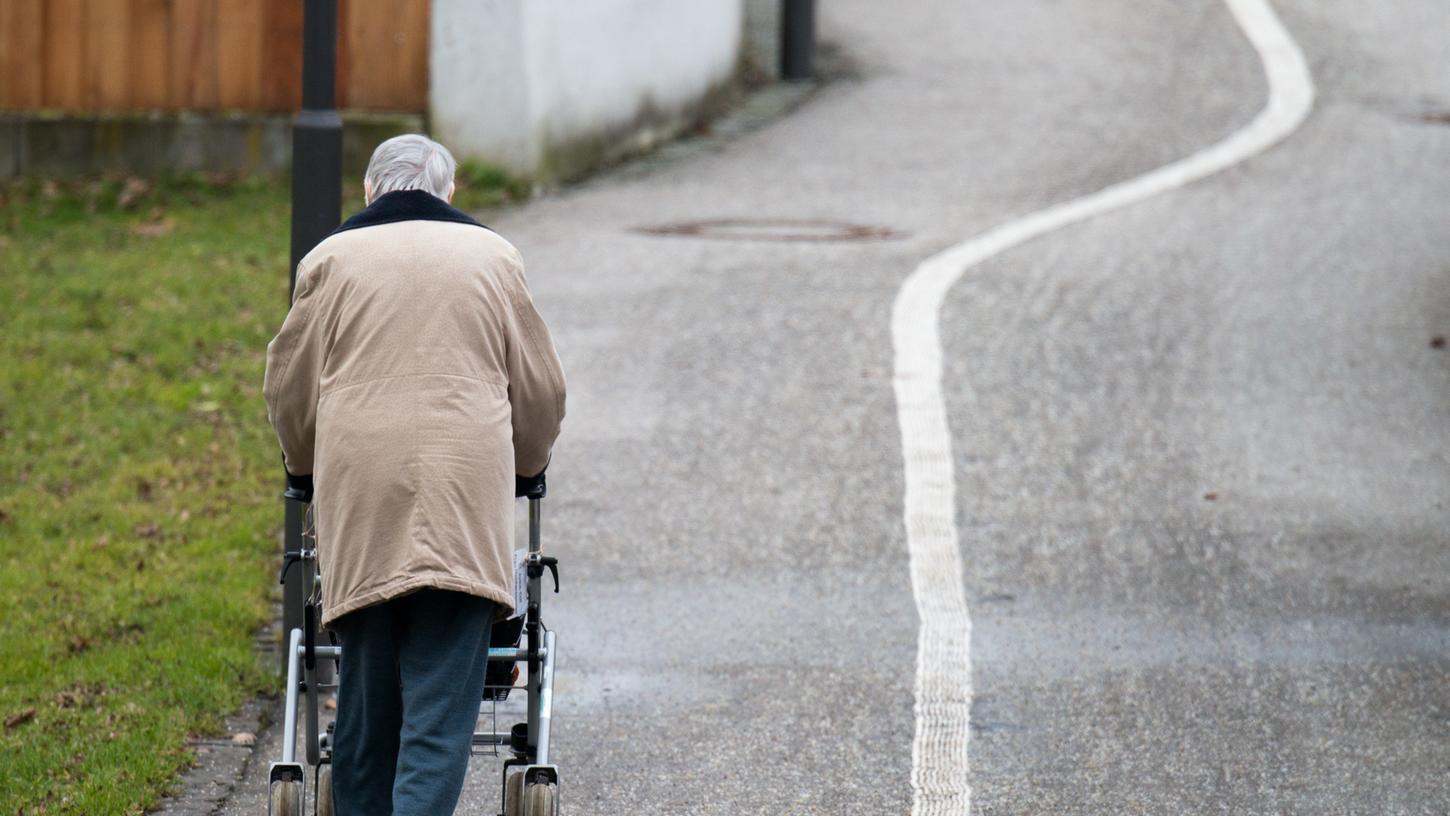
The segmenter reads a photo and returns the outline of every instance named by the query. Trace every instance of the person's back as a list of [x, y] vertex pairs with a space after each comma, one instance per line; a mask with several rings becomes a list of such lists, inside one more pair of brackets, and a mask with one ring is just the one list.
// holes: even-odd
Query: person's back
[[[317, 374], [315, 485], [326, 624], [353, 609], [424, 586], [468, 592], [509, 606], [512, 602], [511, 510], [515, 474], [532, 475], [543, 469], [562, 411], [562, 387], [547, 332], [529, 302], [517, 251], [493, 232], [470, 224], [418, 219], [376, 224], [356, 218], [310, 253], [300, 266], [298, 301], [332, 323], [319, 332], [327, 347]], [[421, 198], [444, 203], [421, 190], [388, 193], [382, 198], [419, 198], [404, 210], [415, 215], [440, 210]], [[499, 456], [513, 447], [513, 462]]]
[[[548, 331], [529, 298], [519, 254], [508, 242], [447, 204], [452, 188], [452, 159], [441, 146], [414, 135], [383, 143], [368, 170], [369, 205], [316, 247], [299, 265], [293, 308], [269, 349], [264, 392], [290, 474], [312, 474], [323, 585], [323, 622], [342, 634], [343, 650], [335, 770], [339, 802], [362, 813], [414, 806], [452, 809], [462, 777], [482, 685], [489, 624], [513, 609], [512, 514], [515, 475], [534, 476], [544, 470], [563, 415], [564, 379]], [[381, 180], [423, 186], [373, 193]]]

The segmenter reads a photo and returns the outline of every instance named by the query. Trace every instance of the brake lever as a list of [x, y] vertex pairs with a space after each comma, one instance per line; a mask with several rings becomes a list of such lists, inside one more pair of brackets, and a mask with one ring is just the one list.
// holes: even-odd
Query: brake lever
[[284, 558], [279, 573], [279, 584], [285, 584], [287, 574], [292, 565], [302, 560], [302, 553], [294, 551], [289, 551], [284, 554]]
[[550, 556], [539, 556], [536, 561], [531, 560], [529, 571], [530, 577], [541, 577], [544, 568], [548, 569], [553, 579], [554, 585], [554, 593], [559, 594], [559, 576], [557, 566], [558, 562], [557, 558]]

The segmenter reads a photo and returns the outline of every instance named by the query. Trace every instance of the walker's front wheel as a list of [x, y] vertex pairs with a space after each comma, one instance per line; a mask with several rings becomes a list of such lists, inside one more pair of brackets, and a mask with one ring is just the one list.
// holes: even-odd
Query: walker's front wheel
[[555, 790], [552, 785], [541, 783], [528, 786], [525, 792], [524, 799], [523, 816], [555, 816]]
[[300, 780], [284, 780], [272, 783], [270, 789], [269, 812], [270, 816], [303, 816], [303, 786]]
[[331, 764], [327, 763], [319, 766], [317, 774], [317, 780], [315, 788], [316, 804], [316, 816], [334, 816], [333, 785]]
[[524, 799], [523, 772], [513, 772], [506, 775], [503, 806], [503, 816], [522, 816]]

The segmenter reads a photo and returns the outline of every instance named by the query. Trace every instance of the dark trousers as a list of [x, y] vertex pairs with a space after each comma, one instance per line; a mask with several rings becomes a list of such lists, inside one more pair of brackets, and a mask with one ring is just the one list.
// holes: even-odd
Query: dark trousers
[[454, 812], [466, 772], [483, 689], [491, 625], [496, 609], [494, 602], [457, 592], [428, 589], [346, 614], [333, 623], [342, 645], [333, 764], [334, 795], [338, 816], [446, 816]]

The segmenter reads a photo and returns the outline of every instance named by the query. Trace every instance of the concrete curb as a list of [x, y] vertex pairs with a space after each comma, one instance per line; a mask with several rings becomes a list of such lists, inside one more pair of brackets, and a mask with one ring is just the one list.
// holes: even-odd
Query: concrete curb
[[[65, 114], [41, 112], [0, 113], [0, 180], [25, 177], [62, 178], [110, 173], [155, 176], [190, 172], [275, 173], [290, 168], [292, 121], [291, 114], [229, 114], [161, 113]], [[424, 120], [420, 114], [343, 113], [343, 164], [348, 173], [361, 174], [376, 143], [395, 134], [422, 131]]]

